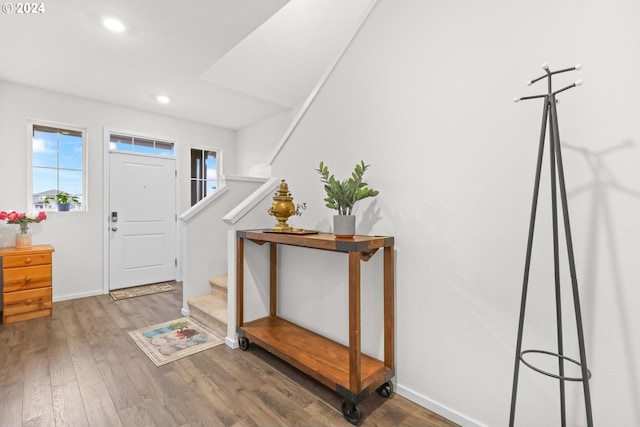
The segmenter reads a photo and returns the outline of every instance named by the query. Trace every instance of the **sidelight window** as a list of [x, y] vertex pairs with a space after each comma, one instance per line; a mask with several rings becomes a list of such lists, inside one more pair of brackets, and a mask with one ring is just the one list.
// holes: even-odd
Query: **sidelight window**
[[218, 186], [218, 152], [209, 150], [197, 149], [191, 149], [191, 207], [208, 195], [214, 192]]

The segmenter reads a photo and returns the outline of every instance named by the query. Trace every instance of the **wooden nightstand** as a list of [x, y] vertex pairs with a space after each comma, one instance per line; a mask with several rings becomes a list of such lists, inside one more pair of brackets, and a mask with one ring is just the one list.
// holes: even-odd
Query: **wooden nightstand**
[[55, 249], [50, 245], [35, 245], [30, 248], [24, 249], [17, 249], [13, 247], [5, 248], [0, 248], [0, 261], [2, 269], [2, 323], [11, 323], [41, 317], [50, 316], [52, 312], [52, 253]]

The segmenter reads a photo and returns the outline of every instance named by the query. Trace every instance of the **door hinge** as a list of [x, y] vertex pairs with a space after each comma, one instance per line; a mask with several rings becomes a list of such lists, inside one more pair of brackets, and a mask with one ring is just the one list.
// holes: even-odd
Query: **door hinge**
[[174, 176], [177, 177], [177, 170], [178, 169], [174, 170]]
[[177, 214], [174, 214], [175, 218], [176, 223], [177, 221]]
[[174, 264], [177, 268], [177, 258], [174, 258]]

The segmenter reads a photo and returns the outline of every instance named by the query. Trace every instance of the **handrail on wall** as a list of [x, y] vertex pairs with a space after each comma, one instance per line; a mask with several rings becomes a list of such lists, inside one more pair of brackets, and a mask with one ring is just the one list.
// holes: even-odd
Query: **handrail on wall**
[[272, 165], [282, 149], [289, 139], [301, 120], [323, 86], [335, 68], [342, 58], [344, 54], [350, 46], [376, 4], [377, 4], [378, 0], [372, 0], [368, 7], [364, 12], [351, 38], [338, 53], [307, 98], [300, 110], [272, 153], [270, 159], [267, 163], [270, 167]]
[[265, 198], [271, 194], [279, 185], [280, 179], [273, 177], [268, 179], [265, 183], [229, 212], [222, 218], [224, 222], [231, 225], [236, 223], [241, 219], [263, 200]]
[[211, 204], [230, 189], [224, 184], [214, 192], [200, 200], [199, 202], [192, 206], [184, 212], [177, 217], [183, 222], [188, 223]]
[[[378, 1], [379, 0], [371, 0], [371, 2], [363, 14], [351, 38], [338, 53], [312, 91], [289, 127], [272, 153], [267, 165], [271, 166], [294, 131], [319, 92], [353, 41]], [[268, 195], [279, 186], [279, 179], [272, 177], [246, 199], [223, 217], [223, 221], [228, 224], [235, 224]], [[223, 185], [213, 194], [207, 197], [189, 209], [179, 216], [181, 220], [188, 223], [191, 219], [195, 217], [211, 203], [227, 191], [227, 187]], [[234, 177], [241, 180], [244, 177]]]
[[222, 180], [223, 184], [214, 192], [204, 198], [177, 217], [184, 222], [188, 223], [211, 204], [229, 190], [229, 189], [225, 182], [234, 181], [266, 182], [266, 178], [237, 176], [225, 175]]

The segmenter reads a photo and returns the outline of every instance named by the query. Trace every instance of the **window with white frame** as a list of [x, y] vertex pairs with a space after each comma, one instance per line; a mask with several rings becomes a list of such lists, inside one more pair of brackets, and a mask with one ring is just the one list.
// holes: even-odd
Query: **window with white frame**
[[209, 194], [213, 193], [218, 186], [218, 151], [191, 148], [191, 206], [193, 206]]
[[131, 152], [141, 154], [147, 154], [171, 157], [174, 157], [175, 153], [175, 148], [173, 142], [158, 140], [150, 138], [113, 133], [111, 133], [109, 138], [110, 144], [110, 150], [125, 152]]
[[34, 209], [55, 209], [55, 202], [49, 200], [61, 192], [68, 193], [72, 199], [71, 210], [86, 210], [85, 173], [85, 129], [30, 123], [32, 137], [31, 152], [32, 205]]

